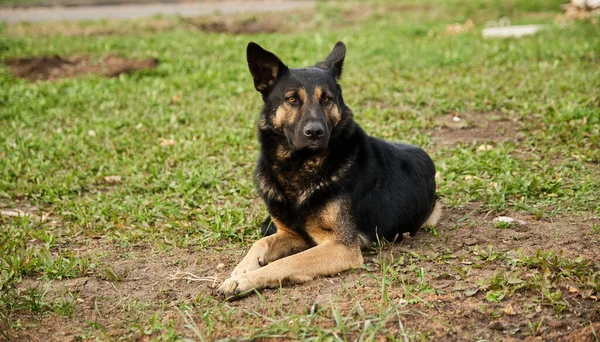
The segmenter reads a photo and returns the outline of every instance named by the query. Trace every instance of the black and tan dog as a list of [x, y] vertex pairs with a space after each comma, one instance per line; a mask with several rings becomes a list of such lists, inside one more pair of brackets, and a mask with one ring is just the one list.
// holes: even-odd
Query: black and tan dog
[[401, 239], [403, 233], [415, 234], [422, 225], [436, 225], [442, 209], [436, 202], [435, 168], [431, 159], [422, 149], [408, 144], [387, 142], [367, 135], [354, 121], [352, 112], [344, 102], [339, 84], [346, 48], [342, 42], [338, 42], [328, 57], [313, 67], [290, 70], [277, 56], [250, 42], [247, 48], [247, 59], [256, 90], [262, 94], [264, 104], [258, 123], [258, 137], [262, 147], [255, 175], [258, 190], [266, 205], [270, 216], [263, 225], [263, 233], [268, 235], [255, 243], [245, 257], [218, 289], [218, 293], [228, 296], [242, 293], [250, 290], [308, 281], [317, 276], [329, 275], [360, 266], [363, 261], [361, 248], [380, 239], [392, 241]]

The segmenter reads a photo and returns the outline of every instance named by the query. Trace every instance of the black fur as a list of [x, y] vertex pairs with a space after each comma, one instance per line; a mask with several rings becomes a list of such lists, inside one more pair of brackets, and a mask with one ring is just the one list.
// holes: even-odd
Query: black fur
[[[355, 123], [352, 112], [344, 102], [341, 88], [337, 82], [341, 75], [346, 48], [340, 41], [327, 59], [314, 67], [299, 69], [289, 69], [273, 54], [250, 42], [248, 48], [248, 62], [258, 91], [262, 92], [264, 103], [259, 122], [258, 137], [262, 148], [255, 174], [258, 189], [266, 205], [270, 215], [307, 240], [314, 242], [306, 232], [306, 220], [331, 201], [344, 199], [347, 206], [343, 212], [348, 218], [338, 234], [345, 242], [354, 243], [362, 236], [373, 242], [379, 239], [398, 240], [407, 232], [413, 235], [431, 214], [436, 200], [435, 167], [429, 156], [420, 148], [402, 143], [393, 143], [369, 136]], [[324, 87], [331, 92], [331, 102], [308, 100], [299, 107], [295, 120], [286, 122], [285, 127], [275, 127], [275, 112], [286, 101], [286, 91], [300, 87], [306, 91], [310, 100], [317, 87]], [[322, 146], [297, 147], [294, 143], [298, 129], [294, 125], [300, 125], [309, 114], [325, 122], [328, 130], [327, 142]], [[264, 236], [277, 232], [274, 225], [268, 217], [262, 225], [261, 231]]]

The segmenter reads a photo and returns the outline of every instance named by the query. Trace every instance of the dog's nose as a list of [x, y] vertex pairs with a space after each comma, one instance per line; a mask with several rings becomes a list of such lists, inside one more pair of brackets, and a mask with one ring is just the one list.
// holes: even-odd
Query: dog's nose
[[320, 139], [324, 134], [324, 128], [323, 124], [316, 122], [312, 122], [307, 124], [304, 128], [304, 135], [310, 139], [315, 140]]

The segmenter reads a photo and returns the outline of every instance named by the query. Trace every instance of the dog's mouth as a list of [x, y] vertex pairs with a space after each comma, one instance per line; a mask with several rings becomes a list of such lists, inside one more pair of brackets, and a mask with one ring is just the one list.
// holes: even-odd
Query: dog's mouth
[[295, 145], [292, 141], [288, 139], [289, 147], [293, 150], [297, 152], [304, 151], [316, 152], [323, 151], [327, 149], [327, 143], [314, 142], [307, 144], [299, 145]]
[[312, 151], [319, 151], [324, 150], [328, 147], [326, 145], [318, 143], [312, 143], [308, 145], [307, 145], [300, 149], [304, 149]]

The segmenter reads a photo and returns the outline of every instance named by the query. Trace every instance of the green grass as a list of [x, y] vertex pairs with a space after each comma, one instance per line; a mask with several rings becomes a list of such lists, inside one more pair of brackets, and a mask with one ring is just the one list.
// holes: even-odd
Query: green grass
[[[229, 35], [201, 33], [173, 17], [171, 29], [130, 31], [120, 35], [72, 36], [40, 32], [22, 35], [14, 32], [35, 32], [40, 26], [25, 24], [0, 27], [0, 60], [22, 56], [87, 54], [100, 57], [109, 53], [134, 58], [157, 57], [161, 61], [157, 69], [111, 79], [91, 76], [54, 82], [31, 82], [12, 78], [7, 67], [0, 67], [0, 206], [18, 209], [23, 202], [51, 215], [57, 225], [26, 218], [0, 218], [0, 315], [11, 324], [0, 329], [5, 334], [19, 325], [9, 319], [28, 313], [53, 312], [62, 317], [73, 317], [72, 297], [44, 305], [42, 289], [23, 294], [16, 290], [25, 277], [47, 281], [83, 277], [92, 272], [117, 285], [124, 276], [90, 256], [77, 255], [73, 246], [88, 246], [93, 239], [102, 239], [121, 249], [148, 246], [159, 253], [181, 248], [196, 252], [246, 245], [258, 237], [258, 228], [267, 211], [257, 202], [251, 174], [258, 151], [254, 127], [262, 101], [253, 88], [244, 57], [247, 42], [256, 41], [282, 58], [289, 66], [308, 66], [325, 57], [336, 41], [343, 40], [348, 48], [342, 84], [346, 101], [358, 121], [371, 135], [418, 144], [430, 152], [440, 173], [439, 191], [450, 210], [466, 202], [479, 202], [484, 210], [501, 211], [508, 209], [543, 217], [584, 213], [600, 218], [600, 168], [600, 26], [585, 22], [571, 22], [562, 27], [552, 24], [561, 1], [438, 1], [427, 9], [400, 11], [380, 11], [353, 26], [342, 26], [344, 10], [358, 5], [318, 4], [319, 15], [310, 28], [290, 34]], [[250, 338], [281, 336], [337, 340], [359, 336], [368, 341], [393, 320], [400, 337], [419, 340], [428, 338], [427, 332], [405, 330], [399, 317], [402, 310], [385, 301], [386, 281], [403, 287], [406, 305], [423, 301], [421, 296], [434, 290], [425, 282], [433, 271], [405, 262], [380, 267], [383, 274], [374, 274], [380, 283], [381, 312], [369, 313], [355, 307], [342, 313], [335, 304], [304, 315], [285, 309], [249, 315], [272, 322], [264, 328], [248, 327]], [[600, 291], [597, 271], [580, 269], [582, 261], [572, 263], [542, 251], [540, 255], [513, 262], [512, 266], [536, 268], [548, 273], [541, 279], [516, 280], [520, 273], [502, 273], [479, 284], [488, 302], [499, 302], [525, 286], [539, 294], [539, 300], [560, 312], [566, 307], [555, 286], [562, 278], [585, 285], [587, 290]], [[497, 112], [522, 122], [523, 139], [494, 143], [490, 151], [477, 151], [478, 144], [435, 145], [430, 135], [438, 116], [469, 112]], [[196, 322], [189, 315], [195, 308], [179, 308], [184, 327], [155, 318], [131, 324], [131, 333], [175, 341], [185, 330], [200, 340], [213, 338], [221, 323], [214, 318], [234, 310], [215, 299], [201, 299], [193, 305], [209, 311]], [[509, 16], [513, 23], [544, 23], [549, 29], [522, 39], [484, 40], [480, 32], [486, 22]], [[487, 265], [509, 260], [491, 245], [487, 250], [473, 251], [476, 263]], [[446, 34], [446, 25], [472, 19], [476, 27], [466, 34]], [[122, 22], [79, 23], [73, 30], [89, 27], [124, 27]], [[161, 146], [160, 138], [176, 140], [173, 146]], [[104, 177], [119, 175], [121, 182], [107, 183]], [[533, 336], [544, 322], [530, 322]], [[99, 327], [90, 321], [91, 332], [103, 330]], [[411, 277], [397, 273], [405, 266]], [[181, 96], [181, 103], [171, 103], [173, 96]], [[597, 223], [590, 232], [598, 236]], [[431, 228], [432, 236], [443, 235]], [[467, 276], [469, 268], [459, 270]]]

